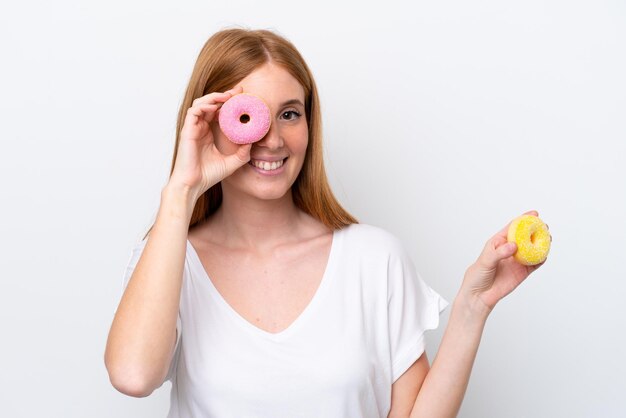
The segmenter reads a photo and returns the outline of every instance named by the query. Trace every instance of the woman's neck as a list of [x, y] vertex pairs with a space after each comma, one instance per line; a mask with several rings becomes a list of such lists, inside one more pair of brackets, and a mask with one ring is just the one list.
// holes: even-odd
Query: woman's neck
[[219, 239], [222, 245], [233, 248], [254, 248], [260, 250], [274, 247], [296, 239], [301, 228], [308, 218], [301, 210], [295, 207], [290, 189], [284, 196], [278, 199], [264, 200], [248, 195], [241, 195], [225, 194], [219, 208], [208, 221], [212, 236], [211, 240]]

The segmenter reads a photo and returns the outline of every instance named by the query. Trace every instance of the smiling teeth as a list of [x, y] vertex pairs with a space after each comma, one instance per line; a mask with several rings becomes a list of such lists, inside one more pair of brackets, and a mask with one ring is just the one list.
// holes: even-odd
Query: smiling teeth
[[271, 162], [254, 160], [256, 161], [252, 161], [252, 164], [256, 167], [265, 171], [269, 171], [274, 170], [280, 168], [283, 164], [283, 160]]

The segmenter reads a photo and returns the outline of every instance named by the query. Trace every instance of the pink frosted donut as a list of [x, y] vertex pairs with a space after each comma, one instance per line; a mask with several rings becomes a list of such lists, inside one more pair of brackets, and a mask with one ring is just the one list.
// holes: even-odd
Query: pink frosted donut
[[245, 93], [240, 93], [227, 100], [222, 106], [219, 112], [219, 124], [222, 131], [228, 138], [231, 141], [238, 144], [246, 144], [255, 142], [263, 138], [269, 130], [271, 122], [270, 112], [269, 108], [262, 99], [256, 96]]

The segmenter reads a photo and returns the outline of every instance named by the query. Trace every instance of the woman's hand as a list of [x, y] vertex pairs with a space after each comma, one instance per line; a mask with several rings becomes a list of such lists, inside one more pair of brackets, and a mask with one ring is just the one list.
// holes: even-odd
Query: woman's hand
[[212, 186], [231, 174], [250, 160], [250, 154], [251, 144], [240, 145], [235, 153], [228, 155], [222, 154], [215, 145], [210, 123], [215, 121], [222, 104], [234, 95], [242, 92], [242, 88], [238, 87], [222, 93], [216, 92], [205, 95], [194, 100], [192, 106], [188, 109], [180, 135], [177, 153], [174, 168], [169, 183], [187, 189], [197, 198]]
[[[507, 243], [507, 234], [509, 223], [504, 228], [491, 238], [487, 242], [476, 262], [467, 269], [460, 293], [470, 302], [470, 306], [481, 309], [487, 308], [487, 314], [491, 311], [497, 303], [516, 288], [534, 271], [540, 267], [543, 263], [533, 266], [526, 266], [517, 262], [512, 256], [517, 251], [516, 243]], [[531, 211], [524, 213], [537, 216], [537, 211]]]

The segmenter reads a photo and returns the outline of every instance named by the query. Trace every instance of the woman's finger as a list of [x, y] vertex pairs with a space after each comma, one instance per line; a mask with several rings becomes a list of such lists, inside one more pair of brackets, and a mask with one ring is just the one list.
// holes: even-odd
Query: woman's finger
[[210, 122], [214, 119], [219, 106], [215, 104], [202, 103], [193, 106], [199, 114], [198, 115], [208, 122]]
[[214, 104], [221, 104], [223, 103], [233, 96], [242, 92], [242, 86], [238, 86], [232, 89], [222, 92], [213, 92], [197, 98], [192, 102], [192, 105], [203, 103]]
[[517, 249], [516, 243], [507, 243], [506, 238], [496, 235], [486, 243], [484, 248], [478, 259], [478, 263], [485, 269], [495, 269], [497, 266], [500, 260], [507, 258], [514, 254]]
[[242, 86], [237, 86], [225, 92], [231, 94], [231, 96], [242, 93], [243, 91], [243, 90]]
[[210, 114], [214, 113], [218, 106], [214, 104], [203, 103], [199, 103], [194, 105], [188, 109], [189, 110], [187, 111], [196, 116], [202, 117], [206, 116], [207, 113], [211, 113]]
[[547, 261], [547, 257], [543, 262], [535, 265], [529, 266], [527, 266], [527, 271], [529, 275], [536, 270], [542, 266]]
[[192, 105], [193, 106], [203, 103], [213, 104], [222, 103], [229, 99], [232, 95], [227, 92], [214, 92], [197, 98], [193, 100]]
[[207, 130], [209, 126], [201, 126], [207, 124], [211, 119], [215, 111], [214, 109], [211, 113], [210, 108], [204, 105], [197, 105], [189, 108], [187, 111], [181, 132], [182, 138], [187, 138], [198, 140], [204, 135], [203, 131]]
[[239, 93], [242, 91], [242, 87], [238, 86], [225, 92], [214, 92], [195, 99], [192, 105], [189, 109], [194, 109], [190, 111], [196, 116], [201, 117], [208, 122], [211, 122], [217, 115], [222, 104], [234, 95]]

